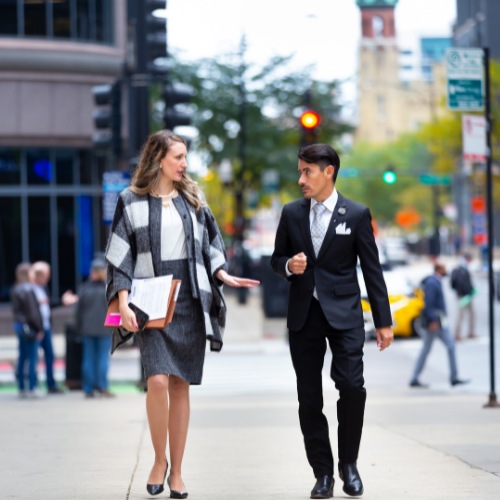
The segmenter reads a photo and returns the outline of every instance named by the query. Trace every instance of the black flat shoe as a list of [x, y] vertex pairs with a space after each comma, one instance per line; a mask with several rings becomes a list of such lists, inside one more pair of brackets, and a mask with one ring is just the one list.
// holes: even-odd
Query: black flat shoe
[[363, 494], [364, 490], [362, 482], [358, 472], [356, 462], [349, 464], [343, 464], [339, 461], [338, 465], [339, 475], [342, 481], [344, 482], [343, 491], [347, 494], [351, 496], [360, 496]]
[[169, 487], [170, 491], [170, 498], [177, 499], [186, 499], [188, 496], [188, 491], [180, 492], [176, 490], [172, 490], [170, 486], [170, 477], [167, 478], [167, 483]]
[[147, 490], [150, 495], [157, 495], [163, 492], [164, 490], [164, 484], [168, 469], [168, 460], [165, 472], [163, 484], [147, 484]]
[[329, 475], [318, 478], [317, 479], [316, 483], [311, 493], [310, 499], [325, 499], [333, 497], [334, 481], [333, 476], [327, 476]]

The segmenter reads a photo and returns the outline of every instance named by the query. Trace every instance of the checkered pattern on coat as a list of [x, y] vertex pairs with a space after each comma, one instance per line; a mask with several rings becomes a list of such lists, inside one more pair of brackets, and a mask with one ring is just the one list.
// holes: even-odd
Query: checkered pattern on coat
[[[105, 256], [108, 263], [106, 296], [109, 303], [121, 289], [131, 290], [132, 279], [151, 278], [162, 274], [161, 250], [161, 224], [162, 210], [161, 199], [146, 195], [138, 195], [126, 188], [119, 196]], [[190, 279], [193, 297], [200, 300], [203, 310], [206, 335], [212, 351], [220, 351], [223, 344], [223, 335], [226, 319], [226, 305], [222, 290], [223, 283], [214, 276], [221, 269], [227, 270], [227, 258], [224, 243], [212, 212], [208, 206], [200, 208], [197, 212], [181, 193], [174, 201], [182, 219], [185, 231], [188, 254]], [[116, 328], [113, 332], [112, 352], [120, 345], [128, 340], [133, 334], [122, 328]]]

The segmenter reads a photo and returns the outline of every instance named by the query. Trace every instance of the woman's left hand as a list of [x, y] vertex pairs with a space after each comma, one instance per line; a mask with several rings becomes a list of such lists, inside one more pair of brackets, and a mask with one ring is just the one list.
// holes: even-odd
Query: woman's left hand
[[236, 287], [254, 288], [255, 285], [259, 285], [261, 283], [258, 281], [244, 278], [240, 278], [229, 275], [227, 272], [221, 269], [217, 272], [216, 277], [222, 281], [229, 286]]

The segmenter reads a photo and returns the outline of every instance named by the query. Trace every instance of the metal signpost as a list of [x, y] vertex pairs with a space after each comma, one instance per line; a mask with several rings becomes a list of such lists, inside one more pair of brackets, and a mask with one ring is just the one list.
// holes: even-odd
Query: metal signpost
[[487, 156], [486, 160], [487, 172], [487, 209], [488, 231], [488, 270], [489, 292], [489, 323], [490, 345], [490, 391], [489, 400], [485, 407], [499, 407], [495, 390], [495, 381], [494, 322], [494, 287], [493, 264], [494, 231], [493, 224], [493, 200], [492, 187], [493, 183], [492, 176], [492, 139], [491, 134], [492, 130], [491, 115], [490, 86], [490, 57], [489, 48], [484, 48], [485, 99], [486, 140], [486, 150]]
[[470, 156], [473, 161], [478, 161], [482, 160], [486, 162], [487, 182], [487, 233], [488, 255], [489, 309], [490, 363], [490, 391], [489, 400], [485, 407], [499, 407], [495, 390], [494, 315], [494, 287], [493, 264], [494, 230], [493, 224], [492, 169], [491, 110], [490, 91], [490, 55], [489, 48], [477, 49], [463, 49], [453, 48], [447, 50], [445, 58], [447, 77], [447, 105], [450, 110], [459, 111], [484, 111], [485, 115], [482, 121], [485, 127], [486, 141], [485, 156], [482, 152], [480, 142], [484, 146], [483, 138], [474, 136], [480, 135], [480, 120], [478, 116], [464, 117], [463, 123], [466, 128], [464, 132], [464, 157]]

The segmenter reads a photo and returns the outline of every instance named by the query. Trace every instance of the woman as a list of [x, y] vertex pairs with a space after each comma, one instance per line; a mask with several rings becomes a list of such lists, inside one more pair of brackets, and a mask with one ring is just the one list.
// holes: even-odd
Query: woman
[[[11, 293], [11, 298], [14, 320], [13, 326], [19, 340], [19, 357], [17, 369], [17, 377], [20, 397], [38, 397], [42, 394], [38, 391], [37, 384], [36, 370], [37, 358], [37, 339], [26, 339], [24, 327], [28, 326], [36, 332], [38, 340], [43, 337], [43, 323], [38, 302], [29, 279], [31, 264], [27, 263], [20, 263], [16, 268], [15, 272], [16, 276], [16, 282]], [[24, 371], [26, 362], [28, 362], [29, 386], [28, 393], [25, 389]]]
[[[153, 496], [162, 492], [169, 465], [166, 456], [167, 433], [169, 440], [171, 470], [167, 482], [171, 491], [171, 498], [186, 498], [187, 494], [181, 476], [181, 467], [187, 436], [190, 409], [189, 404], [189, 385], [201, 384], [206, 340], [210, 341], [212, 351], [221, 351], [226, 308], [221, 285], [251, 288], [259, 282], [228, 276], [225, 248], [215, 220], [196, 183], [188, 176], [186, 158], [187, 149], [185, 140], [169, 131], [161, 131], [150, 136], [142, 152], [140, 161], [129, 188], [119, 195], [106, 256], [108, 262], [107, 291], [108, 302], [118, 295], [123, 327], [113, 331], [112, 352], [136, 331], [148, 389], [146, 405], [152, 441], [155, 452], [155, 461], [148, 480], [147, 489]], [[153, 277], [171, 274], [182, 281], [173, 319], [166, 330], [151, 330], [137, 331], [136, 316], [127, 304], [132, 279]]]

